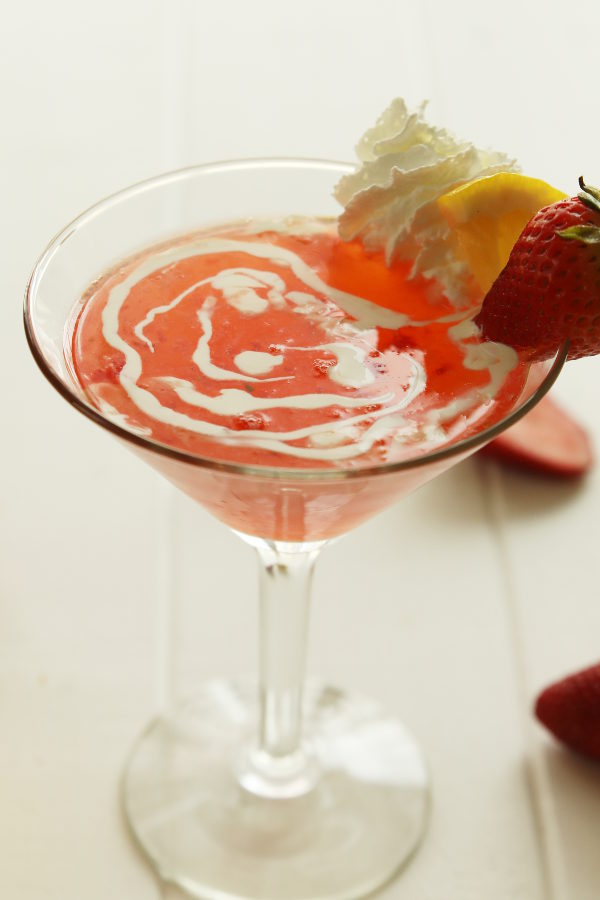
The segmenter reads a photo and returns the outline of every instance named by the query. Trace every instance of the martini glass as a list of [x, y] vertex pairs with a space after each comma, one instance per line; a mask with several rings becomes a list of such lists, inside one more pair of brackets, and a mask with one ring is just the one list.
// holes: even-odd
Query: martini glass
[[34, 268], [25, 297], [25, 327], [30, 348], [44, 375], [72, 406], [104, 428], [255, 547], [260, 567], [260, 659], [257, 684], [216, 679], [204, 685], [188, 700], [154, 720], [135, 743], [121, 781], [124, 811], [134, 838], [162, 878], [205, 900], [256, 898], [262, 900], [341, 900], [365, 896], [387, 881], [415, 852], [426, 826], [429, 803], [429, 779], [422, 752], [407, 728], [372, 700], [313, 682], [305, 683], [304, 670], [310, 585], [315, 561], [322, 547], [469, 455], [525, 414], [550, 389], [566, 357], [565, 347], [554, 358], [531, 366], [522, 392], [509, 415], [493, 427], [437, 451], [416, 450], [413, 459], [361, 469], [300, 470], [228, 463], [186, 453], [129, 430], [123, 421], [100, 412], [85, 395], [74, 374], [69, 325], [89, 286], [118, 262], [146, 248], [214, 224], [251, 218], [277, 220], [289, 215], [336, 216], [332, 187], [352, 166], [327, 161], [282, 159], [238, 161], [191, 168], [143, 182], [108, 198], [81, 215], [52, 240]]

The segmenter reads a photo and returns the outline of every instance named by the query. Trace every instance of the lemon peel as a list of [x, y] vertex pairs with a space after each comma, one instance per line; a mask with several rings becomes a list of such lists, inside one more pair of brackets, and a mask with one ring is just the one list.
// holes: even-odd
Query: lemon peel
[[508, 261], [512, 248], [529, 220], [542, 208], [565, 198], [566, 194], [539, 179], [517, 173], [503, 173], [487, 176], [456, 188], [437, 199], [438, 206], [450, 226], [455, 242], [455, 255], [466, 263], [481, 291], [485, 295]]

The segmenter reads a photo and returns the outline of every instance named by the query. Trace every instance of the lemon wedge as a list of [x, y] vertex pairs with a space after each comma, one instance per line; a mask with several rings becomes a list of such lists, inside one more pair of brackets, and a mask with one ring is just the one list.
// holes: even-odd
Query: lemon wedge
[[470, 181], [444, 194], [437, 199], [437, 205], [450, 227], [456, 244], [455, 252], [469, 267], [475, 280], [485, 295], [508, 261], [511, 250], [528, 221], [542, 208], [567, 197], [563, 193], [542, 180], [510, 172], [501, 172]]

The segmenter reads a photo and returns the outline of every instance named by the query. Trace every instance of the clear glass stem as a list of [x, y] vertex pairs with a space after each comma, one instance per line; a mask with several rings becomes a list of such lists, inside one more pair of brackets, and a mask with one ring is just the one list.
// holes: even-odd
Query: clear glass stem
[[316, 763], [302, 738], [302, 701], [307, 643], [311, 584], [315, 561], [325, 542], [305, 543], [271, 542], [243, 536], [257, 550], [259, 562], [260, 639], [259, 644], [259, 704], [260, 712], [257, 745], [245, 760], [240, 775], [241, 783], [254, 793], [270, 796], [291, 797], [306, 793], [314, 784], [318, 776]]
[[260, 659], [259, 667], [261, 717], [259, 735], [260, 751], [277, 759], [296, 753], [300, 748], [302, 691], [305, 669], [311, 580], [318, 549], [282, 550], [274, 544], [266, 544], [258, 550], [260, 562]]

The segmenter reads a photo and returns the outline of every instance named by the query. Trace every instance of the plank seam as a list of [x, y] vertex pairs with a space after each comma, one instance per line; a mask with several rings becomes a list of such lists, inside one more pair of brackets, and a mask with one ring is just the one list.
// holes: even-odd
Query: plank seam
[[533, 723], [529, 710], [530, 703], [528, 687], [530, 683], [524, 643], [521, 634], [518, 606], [518, 595], [507, 535], [507, 511], [504, 496], [501, 473], [496, 464], [480, 461], [487, 519], [493, 538], [499, 564], [502, 591], [504, 595], [509, 635], [514, 653], [520, 725], [526, 752], [526, 779], [543, 879], [544, 896], [551, 900], [569, 900], [568, 884], [557, 814], [552, 792], [550, 778], [544, 756], [539, 751]]

